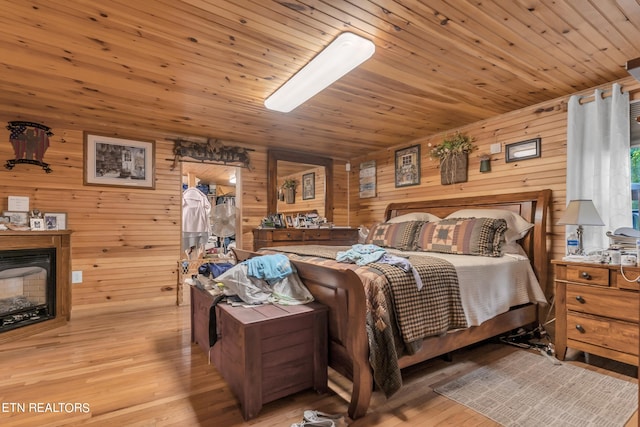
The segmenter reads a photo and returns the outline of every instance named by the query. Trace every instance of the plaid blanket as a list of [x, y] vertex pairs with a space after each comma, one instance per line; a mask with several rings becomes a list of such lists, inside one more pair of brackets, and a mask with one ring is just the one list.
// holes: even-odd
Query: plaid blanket
[[411, 353], [413, 348], [419, 348], [422, 338], [443, 333], [451, 329], [463, 328], [467, 326], [460, 298], [456, 271], [453, 265], [444, 260], [427, 256], [413, 256], [408, 259], [419, 273], [424, 286], [419, 292], [412, 271], [406, 272], [398, 267], [389, 264], [373, 263], [363, 266], [341, 263], [335, 260], [338, 251], [343, 251], [351, 247], [307, 245], [309, 246], [287, 246], [262, 250], [261, 253], [285, 252], [292, 260], [299, 260], [332, 268], [353, 270], [360, 278], [364, 286], [367, 312], [366, 327], [370, 351], [369, 358], [374, 374], [376, 385], [389, 397], [401, 387], [402, 383], [398, 361], [398, 354]]

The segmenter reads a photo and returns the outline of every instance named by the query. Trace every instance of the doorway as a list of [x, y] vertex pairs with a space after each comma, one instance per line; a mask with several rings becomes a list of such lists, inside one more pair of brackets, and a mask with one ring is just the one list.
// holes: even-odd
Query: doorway
[[197, 258], [226, 256], [232, 247], [241, 245], [240, 218], [241, 204], [238, 197], [241, 180], [241, 168], [232, 166], [185, 162], [181, 162], [182, 184], [182, 191], [195, 188], [205, 195], [210, 205], [210, 209], [208, 221], [209, 225], [209, 236], [203, 247], [196, 248], [197, 252], [194, 257], [194, 247], [187, 247], [184, 238], [181, 244], [182, 253], [186, 255], [191, 259]]

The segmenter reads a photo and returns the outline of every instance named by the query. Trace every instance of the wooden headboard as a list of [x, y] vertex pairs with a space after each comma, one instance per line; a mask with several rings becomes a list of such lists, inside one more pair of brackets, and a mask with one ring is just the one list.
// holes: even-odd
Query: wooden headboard
[[547, 218], [550, 208], [551, 190], [546, 190], [493, 195], [419, 201], [392, 203], [388, 205], [385, 211], [385, 220], [404, 214], [416, 212], [427, 212], [442, 218], [458, 210], [466, 208], [481, 208], [504, 209], [515, 212], [534, 225], [528, 234], [519, 242], [529, 257], [533, 268], [542, 288], [546, 289], [547, 276], [549, 265], [547, 245]]

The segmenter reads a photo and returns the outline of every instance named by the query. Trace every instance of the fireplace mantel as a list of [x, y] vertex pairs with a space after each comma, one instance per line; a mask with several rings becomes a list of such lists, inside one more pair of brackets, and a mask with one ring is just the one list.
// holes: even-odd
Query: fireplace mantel
[[70, 320], [71, 308], [71, 230], [63, 230], [59, 231], [0, 231], [0, 250], [56, 248], [56, 303], [55, 318], [45, 321], [7, 331], [0, 334], [0, 343], [11, 341], [26, 336], [31, 335], [63, 325]]

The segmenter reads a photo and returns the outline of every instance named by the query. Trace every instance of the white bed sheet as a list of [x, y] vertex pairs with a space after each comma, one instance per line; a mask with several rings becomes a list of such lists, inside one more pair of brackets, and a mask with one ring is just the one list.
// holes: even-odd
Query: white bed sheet
[[468, 326], [476, 326], [498, 315], [508, 311], [510, 307], [532, 302], [547, 304], [545, 296], [526, 256], [514, 254], [506, 254], [501, 257], [488, 257], [446, 254], [430, 252], [400, 252], [389, 250], [389, 252], [403, 257], [424, 255], [441, 258], [452, 263], [457, 271], [462, 305], [465, 313]]

